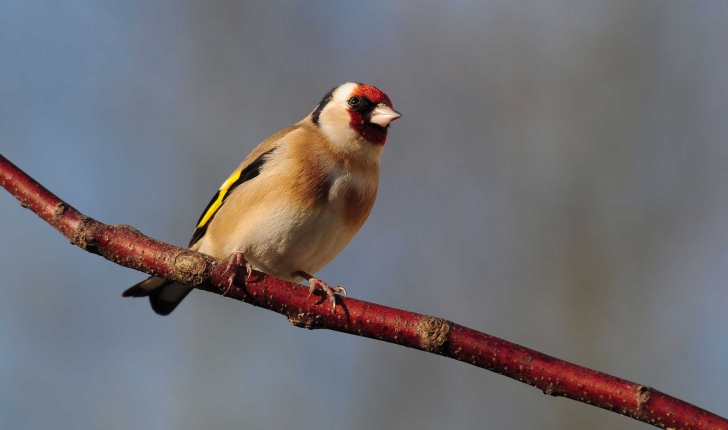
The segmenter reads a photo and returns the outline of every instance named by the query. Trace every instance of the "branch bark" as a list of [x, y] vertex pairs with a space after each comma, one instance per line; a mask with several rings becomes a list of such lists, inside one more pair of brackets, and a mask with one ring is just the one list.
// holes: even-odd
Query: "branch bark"
[[339, 298], [335, 314], [325, 299], [313, 300], [308, 297], [308, 288], [256, 271], [247, 283], [238, 282], [228, 289], [229, 274], [225, 262], [203, 254], [166, 244], [144, 235], [132, 227], [124, 225], [107, 225], [85, 216], [43, 187], [0, 154], [0, 184], [19, 200], [22, 206], [31, 210], [69, 239], [71, 243], [120, 265], [153, 275], [175, 280], [209, 292], [222, 295], [282, 314], [295, 326], [310, 329], [327, 329], [380, 340], [444, 356], [471, 364], [528, 384], [552, 396], [565, 397], [621, 414], [661, 428], [728, 430], [728, 420], [642, 384], [635, 383], [576, 365], [442, 319], [391, 308], [350, 298]]

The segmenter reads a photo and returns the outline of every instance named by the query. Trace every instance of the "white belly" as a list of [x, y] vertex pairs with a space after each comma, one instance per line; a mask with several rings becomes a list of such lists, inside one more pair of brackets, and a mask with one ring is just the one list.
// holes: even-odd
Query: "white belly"
[[301, 279], [292, 273], [299, 271], [304, 271], [310, 274], [314, 274], [330, 262], [351, 240], [353, 233], [348, 233], [340, 213], [336, 213], [329, 206], [307, 213], [293, 213], [289, 207], [271, 208], [269, 213], [258, 223], [257, 228], [250, 232], [242, 243], [230, 243], [227, 252], [242, 251], [254, 266], [260, 270], [285, 279]]

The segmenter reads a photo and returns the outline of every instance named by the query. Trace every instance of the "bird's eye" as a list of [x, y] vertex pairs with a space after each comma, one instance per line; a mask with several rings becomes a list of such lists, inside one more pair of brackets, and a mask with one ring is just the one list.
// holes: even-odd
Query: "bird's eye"
[[357, 96], [353, 96], [355, 97], [351, 97], [348, 101], [348, 104], [353, 107], [359, 105], [361, 101], [361, 98]]

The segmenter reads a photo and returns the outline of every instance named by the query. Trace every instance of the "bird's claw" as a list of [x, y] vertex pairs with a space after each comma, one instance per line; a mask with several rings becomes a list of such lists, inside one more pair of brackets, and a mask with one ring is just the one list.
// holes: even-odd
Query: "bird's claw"
[[317, 278], [309, 277], [308, 280], [310, 284], [309, 291], [309, 297], [313, 294], [315, 290], [319, 287], [324, 291], [326, 295], [332, 303], [332, 310], [335, 314], [336, 310], [336, 293], [343, 293], [343, 297], [346, 298], [347, 297], [346, 288], [339, 286], [331, 287], [323, 281]]
[[232, 255], [227, 265], [226, 270], [230, 274], [228, 280], [228, 287], [223, 294], [224, 296], [233, 285], [237, 276], [238, 268], [245, 266], [246, 270], [246, 276], [245, 281], [247, 282], [250, 277], [252, 273], [252, 267], [251, 263], [247, 261], [244, 257], [244, 253], [237, 251], [232, 254]]

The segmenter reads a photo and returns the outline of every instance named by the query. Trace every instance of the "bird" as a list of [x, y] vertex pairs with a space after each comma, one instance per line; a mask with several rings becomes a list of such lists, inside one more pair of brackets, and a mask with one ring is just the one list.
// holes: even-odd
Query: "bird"
[[[359, 82], [348, 82], [329, 90], [309, 115], [299, 122], [275, 133], [259, 144], [224, 182], [202, 213], [189, 243], [189, 249], [228, 261], [231, 286], [238, 268], [245, 266], [248, 278], [253, 269], [293, 282], [309, 281], [309, 296], [319, 288], [327, 295], [336, 313], [336, 293], [347, 294], [343, 286], [332, 287], [314, 275], [340, 253], [366, 221], [374, 204], [378, 190], [379, 164], [391, 122], [401, 117], [386, 94], [374, 86]], [[160, 315], [169, 315], [193, 288], [176, 282], [152, 276], [126, 290], [123, 297], [148, 297], [154, 311]]]

